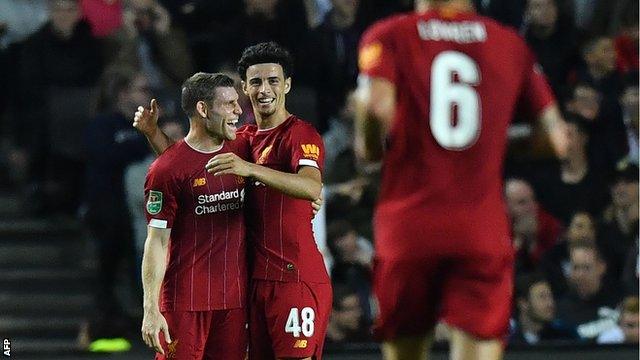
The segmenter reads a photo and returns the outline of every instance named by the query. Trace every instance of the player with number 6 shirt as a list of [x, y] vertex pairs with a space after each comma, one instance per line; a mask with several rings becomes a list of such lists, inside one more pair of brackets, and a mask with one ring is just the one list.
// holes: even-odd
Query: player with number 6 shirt
[[375, 324], [376, 334], [382, 341], [385, 359], [418, 359], [427, 356], [435, 323], [443, 321], [452, 328], [451, 352], [454, 359], [498, 359], [502, 353], [502, 337], [506, 335], [512, 296], [513, 256], [502, 192], [502, 169], [509, 123], [519, 105], [540, 121], [550, 136], [551, 143], [560, 156], [565, 152], [565, 127], [551, 91], [532, 53], [516, 32], [474, 13], [472, 3], [466, 0], [418, 0], [416, 12], [384, 19], [368, 29], [362, 37], [359, 53], [360, 78], [357, 94], [360, 102], [357, 127], [356, 149], [363, 158], [383, 161], [382, 182], [374, 219], [376, 255], [374, 273], [374, 289], [380, 312]]

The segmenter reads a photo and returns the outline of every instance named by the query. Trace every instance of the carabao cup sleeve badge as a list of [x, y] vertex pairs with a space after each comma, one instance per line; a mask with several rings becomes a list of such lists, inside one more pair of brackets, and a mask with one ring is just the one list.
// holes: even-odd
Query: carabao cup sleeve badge
[[163, 196], [162, 192], [158, 191], [151, 190], [149, 193], [147, 202], [146, 207], [149, 214], [154, 215], [159, 214], [162, 209], [163, 200]]

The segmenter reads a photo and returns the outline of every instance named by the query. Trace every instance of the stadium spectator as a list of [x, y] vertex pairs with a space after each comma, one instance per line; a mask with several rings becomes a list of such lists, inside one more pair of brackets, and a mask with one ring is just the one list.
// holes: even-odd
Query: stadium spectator
[[575, 339], [576, 335], [574, 330], [567, 326], [562, 324], [557, 318], [555, 300], [549, 284], [542, 276], [534, 273], [517, 276], [515, 283], [515, 296], [516, 318], [512, 320], [512, 324], [511, 333], [509, 339], [509, 344], [523, 344], [534, 345], [552, 341]]
[[559, 11], [557, 0], [528, 0], [525, 14], [524, 35], [529, 45], [535, 53], [556, 95], [560, 95], [566, 83], [568, 75], [574, 68], [579, 56], [577, 45], [578, 38], [572, 20]]
[[575, 114], [567, 114], [566, 118], [567, 124], [567, 136], [568, 148], [565, 156], [561, 159], [559, 164], [553, 168], [549, 174], [545, 173], [537, 177], [536, 192], [543, 207], [564, 224], [568, 224], [573, 214], [578, 210], [586, 210], [593, 214], [599, 214], [606, 204], [606, 198], [605, 183], [602, 174], [590, 166], [587, 151], [589, 128], [589, 123], [580, 116]]
[[353, 123], [355, 115], [355, 105], [356, 107], [355, 94], [352, 90], [347, 93], [342, 110], [329, 120], [329, 130], [323, 134], [323, 141], [327, 144], [332, 144], [327, 148], [325, 160], [326, 172], [324, 179], [325, 185], [330, 185], [327, 189], [331, 193], [331, 184], [339, 183], [353, 179], [357, 175], [356, 171], [352, 144], [354, 136], [353, 129]]
[[618, 165], [610, 188], [611, 200], [600, 221], [598, 232], [598, 236], [601, 240], [601, 247], [603, 251], [609, 258], [609, 273], [616, 279], [620, 279], [629, 253], [632, 249], [638, 237], [639, 204], [638, 199], [639, 194], [638, 167], [625, 161], [621, 161]]
[[569, 248], [574, 244], [583, 242], [596, 245], [596, 225], [592, 217], [589, 213], [582, 211], [578, 211], [572, 217], [565, 234], [564, 240], [557, 243], [548, 251], [543, 256], [538, 267], [545, 275], [549, 282], [556, 297], [563, 296], [567, 289], [567, 282], [566, 280], [569, 276], [570, 261], [569, 260]]
[[558, 301], [558, 313], [562, 321], [571, 326], [575, 326], [579, 337], [584, 340], [595, 340], [599, 334], [615, 326], [618, 313], [615, 309], [622, 297], [618, 283], [604, 280], [607, 269], [607, 265], [596, 246], [588, 243], [575, 243], [570, 245], [569, 251], [570, 259], [569, 282], [569, 291]]
[[17, 148], [17, 132], [19, 126], [11, 119], [19, 115], [20, 110], [20, 94], [15, 88], [19, 81], [19, 73], [15, 70], [20, 68], [20, 54], [23, 41], [42, 27], [49, 19], [49, 7], [46, 0], [9, 0], [0, 2], [0, 70], [0, 122], [0, 143], [2, 147], [0, 158], [0, 184], [13, 186], [28, 183], [27, 174], [28, 162], [26, 148]]
[[574, 85], [568, 98], [565, 102], [565, 106], [568, 111], [579, 115], [589, 122], [592, 123], [597, 121], [601, 111], [602, 96], [593, 86], [587, 83], [578, 83]]
[[372, 268], [373, 248], [370, 241], [360, 236], [349, 222], [345, 220], [337, 220], [328, 225], [328, 235], [330, 247], [333, 256], [336, 263], [348, 263], [358, 265], [368, 269]]
[[578, 81], [588, 83], [595, 87], [604, 97], [606, 107], [614, 108], [621, 88], [621, 79], [616, 67], [616, 55], [614, 45], [612, 38], [603, 36], [596, 36], [586, 41], [582, 48], [582, 56], [585, 66], [579, 69], [577, 75]]
[[508, 212], [511, 222], [511, 230], [516, 252], [516, 273], [523, 271], [532, 271], [537, 265], [543, 254], [554, 246], [562, 231], [562, 227], [559, 221], [553, 217], [540, 207], [536, 199], [533, 189], [526, 180], [512, 178], [505, 180], [505, 196]]
[[370, 301], [371, 293], [371, 272], [372, 266], [373, 248], [370, 241], [359, 235], [351, 224], [345, 220], [334, 220], [327, 225], [327, 244], [333, 259], [333, 262], [330, 273], [333, 282], [341, 283], [352, 289], [358, 296], [360, 304], [363, 310], [363, 318], [369, 323], [372, 319], [372, 310]]
[[350, 286], [334, 283], [333, 288], [333, 302], [332, 311], [328, 327], [326, 340], [328, 344], [363, 342], [372, 340], [371, 339], [367, 330], [368, 327], [364, 317], [364, 312], [361, 305], [359, 296]]
[[163, 106], [167, 115], [177, 114], [179, 106], [176, 100], [179, 94], [180, 85], [193, 71], [192, 59], [185, 36], [182, 30], [172, 26], [172, 20], [167, 10], [156, 0], [131, 0], [126, 2], [123, 11], [123, 25], [118, 31], [108, 38], [107, 47], [108, 53], [112, 55], [112, 66], [140, 68], [148, 79], [149, 85]]
[[638, 344], [639, 340], [639, 333], [640, 329], [639, 324], [639, 300], [637, 296], [631, 296], [625, 298], [619, 306], [620, 316], [617, 325], [614, 327], [601, 333], [597, 339], [597, 343], [602, 344], [619, 344], [623, 343]]
[[595, 171], [606, 177], [612, 172], [615, 164], [628, 150], [626, 142], [627, 138], [621, 114], [617, 106], [612, 108], [603, 102], [602, 95], [591, 85], [587, 83], [578, 83], [573, 86], [571, 94], [564, 104], [569, 112], [580, 115], [586, 121], [589, 138], [587, 155], [590, 165]]
[[79, 0], [83, 16], [91, 26], [92, 32], [95, 37], [102, 38], [111, 35], [119, 29], [123, 21], [122, 0]]
[[633, 72], [627, 76], [620, 100], [622, 111], [623, 120], [625, 127], [627, 138], [626, 142], [628, 149], [627, 160], [637, 166], [639, 162], [639, 124], [640, 120], [639, 99], [638, 72]]
[[322, 135], [329, 129], [329, 118], [337, 115], [347, 98], [348, 90], [355, 86], [358, 72], [357, 61], [357, 54], [358, 42], [364, 29], [364, 24], [357, 22], [357, 18], [360, 0], [332, 0], [333, 7], [319, 27], [314, 31], [313, 36], [314, 47], [316, 51], [316, 86], [318, 97], [317, 101], [319, 114], [318, 130]]
[[29, 160], [31, 176], [35, 179], [35, 201], [44, 200], [44, 211], [51, 213], [63, 211], [72, 215], [76, 212], [80, 195], [77, 190], [82, 188], [85, 154], [80, 139], [88, 122], [94, 114], [93, 105], [96, 85], [103, 70], [102, 43], [91, 35], [89, 24], [82, 20], [77, 0], [50, 0], [50, 21], [26, 41], [21, 52], [18, 84], [20, 121], [15, 121], [16, 144]]
[[102, 88], [102, 112], [88, 126], [86, 136], [88, 159], [86, 177], [86, 218], [87, 224], [97, 242], [99, 273], [96, 295], [97, 313], [92, 329], [92, 337], [112, 337], [123, 334], [118, 324], [128, 319], [128, 315], [115, 294], [119, 265], [124, 264], [127, 270], [125, 278], [132, 284], [138, 298], [141, 292], [137, 288], [139, 273], [135, 258], [135, 246], [131, 228], [131, 220], [127, 206], [124, 185], [124, 172], [128, 165], [144, 158], [149, 152], [146, 140], [131, 127], [129, 118], [136, 110], [137, 104], [148, 103], [151, 96], [148, 80], [144, 74], [128, 68], [115, 68], [105, 72]]

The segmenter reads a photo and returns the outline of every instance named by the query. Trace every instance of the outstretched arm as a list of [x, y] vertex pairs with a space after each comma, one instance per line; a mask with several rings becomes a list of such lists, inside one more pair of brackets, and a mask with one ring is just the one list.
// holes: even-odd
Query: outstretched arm
[[158, 122], [159, 110], [156, 99], [152, 99], [150, 103], [150, 107], [146, 108], [139, 106], [134, 116], [133, 127], [137, 129], [145, 135], [153, 151], [158, 155], [162, 154], [166, 149], [175, 142], [167, 136], [158, 126]]
[[300, 167], [297, 173], [288, 173], [279, 171], [245, 161], [238, 156], [232, 153], [218, 154], [210, 160], [206, 166], [207, 170], [215, 175], [232, 174], [245, 177], [251, 177], [292, 197], [314, 201], [320, 198], [322, 188], [321, 173], [317, 168], [310, 166], [304, 166]]

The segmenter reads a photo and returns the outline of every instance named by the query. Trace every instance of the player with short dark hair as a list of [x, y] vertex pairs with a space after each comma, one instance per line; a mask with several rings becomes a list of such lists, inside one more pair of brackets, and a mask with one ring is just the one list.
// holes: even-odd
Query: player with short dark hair
[[512, 297], [513, 253], [502, 190], [502, 166], [505, 153], [507, 128], [519, 102], [537, 118], [551, 135], [551, 142], [560, 153], [564, 152], [564, 125], [552, 93], [532, 53], [517, 33], [489, 19], [475, 14], [470, 0], [433, 1], [416, 1], [416, 12], [384, 19], [370, 27], [363, 36], [359, 56], [360, 73], [358, 95], [360, 102], [357, 126], [356, 151], [369, 160], [384, 159], [381, 188], [375, 213], [376, 263], [374, 270], [374, 291], [380, 307], [375, 332], [382, 341], [385, 359], [418, 359], [427, 357], [435, 324], [441, 319], [452, 327], [451, 354], [452, 359], [499, 359], [502, 355], [502, 340], [507, 333]]
[[[232, 79], [222, 74], [197, 73], [185, 81], [182, 88], [182, 105], [190, 120], [190, 130], [185, 138], [166, 149], [150, 167], [145, 184], [146, 210], [148, 225], [142, 268], [144, 295], [144, 314], [142, 333], [145, 343], [157, 351], [156, 359], [245, 359], [247, 346], [247, 274], [244, 211], [245, 178], [232, 175], [214, 176], [206, 171], [205, 165], [214, 154], [232, 152], [245, 159], [249, 159], [249, 144], [245, 138], [236, 136], [236, 123], [242, 111], [238, 103], [238, 96]], [[136, 121], [143, 117], [157, 117], [158, 109], [154, 98], [149, 109], [143, 109], [136, 113]]]

